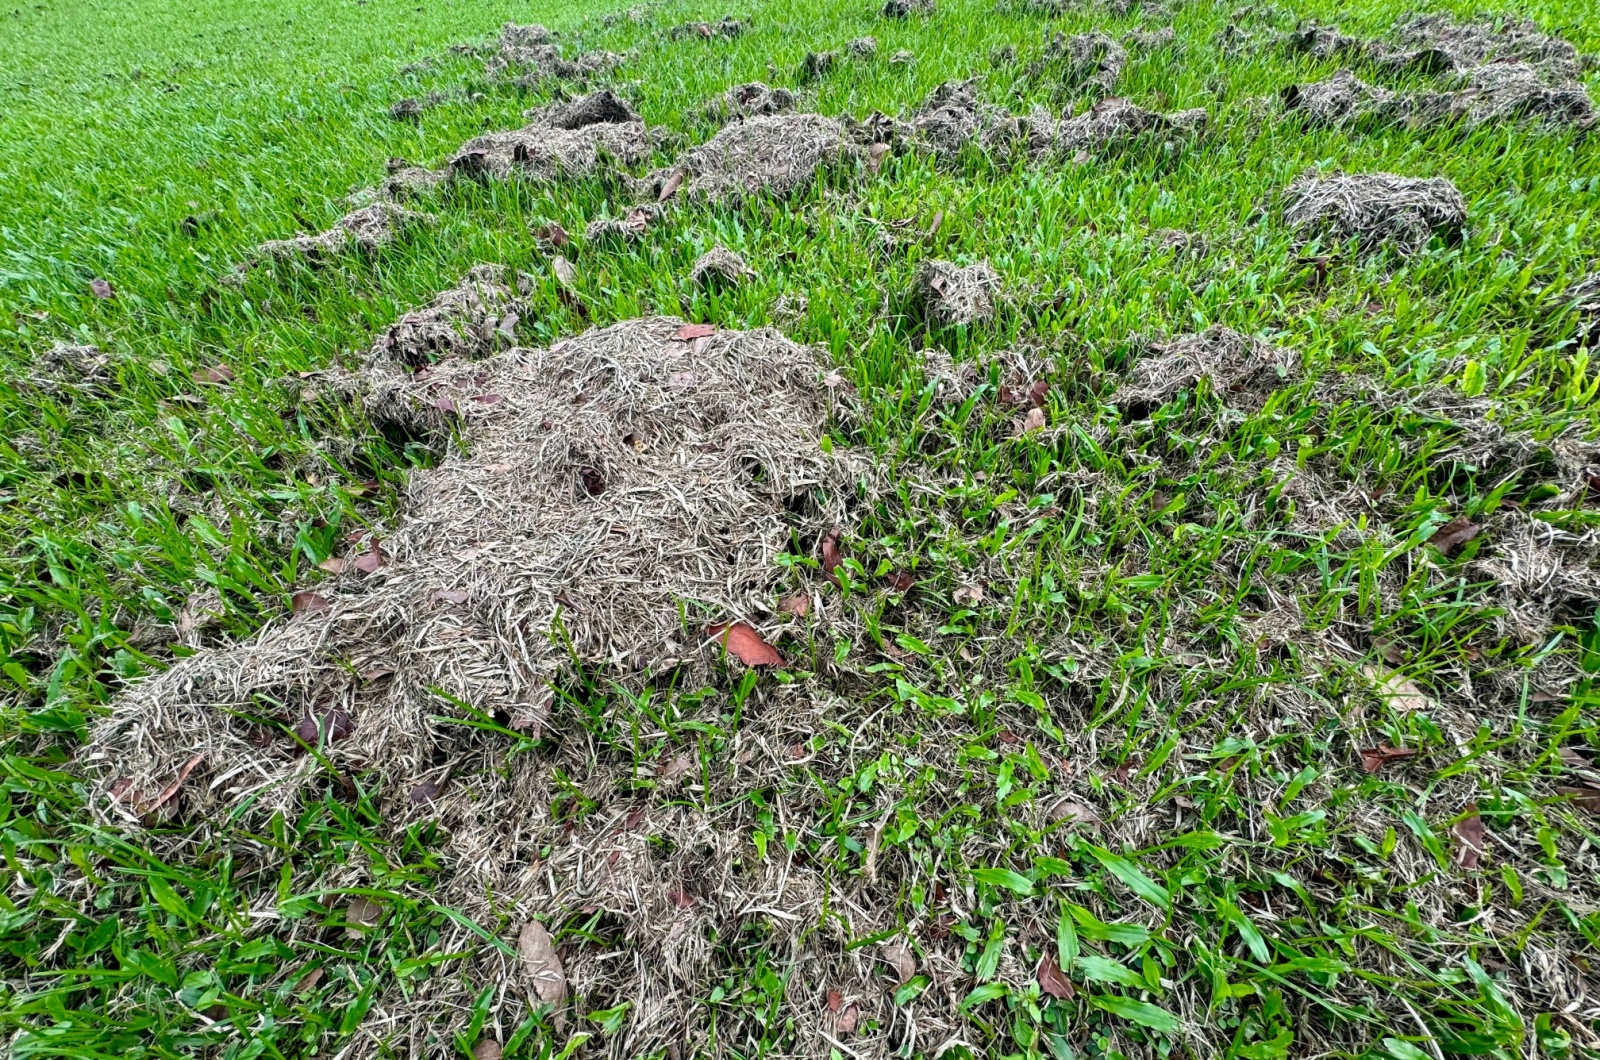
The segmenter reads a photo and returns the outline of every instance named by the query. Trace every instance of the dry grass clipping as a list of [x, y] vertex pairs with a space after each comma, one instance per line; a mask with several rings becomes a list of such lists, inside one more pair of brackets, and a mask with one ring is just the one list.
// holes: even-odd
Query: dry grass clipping
[[489, 133], [466, 142], [448, 164], [456, 172], [465, 176], [500, 179], [518, 176], [539, 180], [555, 180], [592, 174], [608, 159], [623, 165], [635, 165], [649, 155], [650, 146], [648, 132], [631, 107], [608, 91], [600, 91], [538, 111], [533, 121], [520, 130]]
[[1281, 93], [1285, 109], [1304, 113], [1312, 122], [1324, 125], [1342, 125], [1364, 121], [1402, 123], [1417, 128], [1430, 128], [1458, 122], [1468, 125], [1524, 120], [1584, 130], [1596, 123], [1596, 111], [1585, 85], [1576, 81], [1550, 83], [1532, 66], [1521, 63], [1492, 63], [1471, 71], [1463, 88], [1447, 91], [1395, 92], [1366, 83], [1346, 69], [1321, 82], [1290, 86]]
[[963, 268], [945, 260], [929, 260], [918, 273], [917, 292], [928, 320], [938, 326], [965, 325], [986, 322], [993, 319], [1001, 286], [1000, 277], [987, 262], [981, 261]]
[[[553, 815], [551, 764], [536, 754], [505, 761], [505, 742], [462, 726], [452, 695], [534, 737], [552, 721], [552, 695], [581, 665], [636, 691], [674, 674], [703, 684], [720, 664], [708, 624], [738, 619], [777, 631], [778, 554], [811, 545], [846, 516], [846, 504], [872, 476], [868, 466], [819, 444], [830, 398], [813, 352], [768, 329], [677, 341], [682, 320], [649, 317], [594, 330], [546, 349], [513, 349], [486, 361], [441, 363], [420, 380], [383, 363], [366, 374], [364, 399], [376, 415], [409, 401], [418, 416], [461, 431], [470, 448], [411, 478], [403, 520], [392, 536], [360, 545], [384, 556], [374, 574], [346, 574], [328, 610], [283, 621], [237, 647], [200, 653], [132, 691], [95, 734], [101, 794], [156, 791], [202, 754], [208, 782], [184, 785], [173, 810], [205, 817], [234, 809], [250, 821], [293, 806], [324, 767], [281, 735], [264, 741], [256, 718], [278, 718], [317, 743], [334, 769], [380, 767], [385, 823], [398, 831], [420, 814], [436, 816], [450, 836], [438, 898], [489, 922], [507, 909], [523, 920], [554, 918], [580, 906], [605, 909], [631, 956], [620, 964], [591, 949], [562, 958], [573, 992], [637, 1002], [613, 1055], [633, 1055], [706, 1038], [700, 1006], [685, 1005], [715, 978], [712, 937], [753, 919], [788, 934], [791, 952], [821, 951], [832, 967], [806, 971], [845, 984], [872, 980], [872, 955], [847, 956], [838, 937], [802, 942], [793, 925], [819, 919], [827, 885], [817, 873], [775, 859], [764, 867], [744, 861], [747, 829], [677, 806], [598, 816], [574, 829]], [[464, 981], [453, 974], [380, 1002], [373, 1032], [430, 1052], [465, 1020]], [[781, 688], [751, 732], [762, 769], [790, 761], [789, 744], [839, 707]], [[637, 785], [630, 769], [605, 760], [572, 771], [600, 794]], [[523, 972], [491, 952], [472, 963], [469, 974], [536, 989]], [[695, 782], [688, 759], [669, 747], [653, 769], [658, 789]], [[138, 800], [112, 794], [101, 807], [126, 821], [136, 817]], [[586, 752], [581, 732], [565, 732], [565, 754]]]
[[[445, 359], [478, 359], [512, 342], [516, 324], [522, 312], [521, 294], [510, 287], [505, 269], [497, 265], [475, 266], [458, 285], [442, 292], [425, 307], [404, 314], [377, 338], [369, 355], [369, 364], [396, 364], [413, 370], [423, 368]], [[519, 275], [518, 285], [526, 283]]]
[[258, 255], [270, 258], [306, 257], [313, 260], [324, 259], [352, 248], [364, 253], [373, 251], [394, 241], [401, 232], [415, 226], [435, 223], [437, 218], [432, 215], [403, 208], [391, 202], [381, 200], [357, 208], [346, 214], [327, 230], [316, 235], [299, 235], [289, 239], [269, 241], [258, 246]]
[[731, 286], [756, 277], [756, 273], [739, 254], [718, 245], [699, 257], [690, 270], [690, 279], [696, 286], [707, 287], [719, 284]]
[[1258, 338], [1247, 336], [1220, 325], [1201, 333], [1185, 335], [1167, 343], [1151, 346], [1151, 356], [1139, 358], [1116, 393], [1116, 403], [1125, 407], [1137, 404], [1156, 409], [1204, 378], [1227, 407], [1247, 411], [1258, 410], [1275, 390], [1297, 375], [1299, 356]]
[[705, 110], [708, 117], [718, 121], [727, 121], [734, 118], [776, 114], [789, 110], [795, 105], [796, 98], [793, 92], [785, 88], [774, 88], [758, 81], [733, 86], [707, 103]]
[[1324, 237], [1340, 244], [1354, 238], [1365, 251], [1387, 244], [1410, 253], [1421, 249], [1436, 231], [1448, 237], [1458, 235], [1466, 220], [1466, 202], [1452, 182], [1443, 178], [1416, 178], [1384, 173], [1319, 175], [1310, 171], [1294, 181], [1285, 191], [1285, 221], [1307, 238]]
[[678, 174], [685, 176], [681, 191], [690, 201], [734, 201], [762, 193], [783, 199], [811, 183], [823, 167], [857, 156], [857, 149], [841, 121], [813, 113], [756, 116], [726, 126], [708, 141], [682, 153], [672, 167], [653, 174], [642, 190], [662, 188]]

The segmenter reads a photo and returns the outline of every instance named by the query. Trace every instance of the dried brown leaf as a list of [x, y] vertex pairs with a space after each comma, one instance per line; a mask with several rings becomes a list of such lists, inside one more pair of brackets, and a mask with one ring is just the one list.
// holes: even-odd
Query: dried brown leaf
[[534, 991], [541, 1003], [558, 1007], [567, 1001], [568, 990], [564, 968], [546, 928], [537, 920], [530, 920], [522, 927], [518, 941], [518, 951], [524, 968], [532, 982]]
[[684, 182], [687, 173], [682, 169], [677, 169], [669, 176], [663, 184], [658, 195], [658, 202], [665, 202], [677, 192]]
[[327, 742], [332, 743], [343, 739], [352, 733], [355, 727], [353, 717], [345, 710], [334, 709], [323, 711], [319, 714], [306, 713], [296, 724], [296, 735], [305, 743], [315, 745], [322, 734], [326, 733]]
[[360, 938], [365, 930], [374, 926], [382, 919], [383, 909], [381, 904], [365, 896], [357, 896], [347, 905], [344, 916], [347, 937]]
[[962, 606], [970, 607], [982, 602], [984, 598], [984, 590], [982, 585], [974, 583], [957, 587], [952, 594], [952, 598], [955, 603]]
[[101, 278], [96, 278], [91, 280], [89, 285], [91, 292], [96, 298], [103, 299], [110, 299], [115, 297], [115, 293], [111, 284], [107, 281]]
[[223, 385], [231, 382], [234, 377], [230, 368], [224, 364], [197, 369], [192, 374], [193, 380], [198, 384], [206, 384]]
[[1569, 798], [1574, 806], [1581, 808], [1591, 813], [1600, 814], [1600, 787], [1586, 786], [1558, 786], [1556, 790], [1558, 794]]
[[386, 559], [375, 539], [369, 550], [357, 556], [353, 562], [355, 569], [364, 574], [372, 574], [385, 565]]
[[838, 1014], [835, 1025], [836, 1031], [841, 1036], [850, 1035], [856, 1030], [860, 1015], [860, 1007], [853, 1002], [845, 1006]]
[[1069, 977], [1065, 974], [1054, 955], [1047, 952], [1043, 955], [1037, 968], [1036, 977], [1043, 992], [1051, 997], [1063, 1000], [1071, 1000], [1075, 995], [1075, 989]]
[[577, 272], [574, 265], [563, 256], [555, 255], [551, 260], [551, 269], [559, 284], [564, 288], [570, 289], [575, 283], [577, 278]]
[[918, 967], [914, 952], [908, 944], [900, 939], [882, 944], [881, 955], [895, 973], [899, 984], [906, 984], [917, 974]]
[[485, 1038], [478, 1041], [472, 1048], [472, 1054], [473, 1060], [501, 1060], [503, 1053], [503, 1046], [499, 1041], [493, 1038]]
[[1013, 434], [1018, 437], [1044, 428], [1046, 424], [1044, 411], [1039, 408], [1031, 408], [1024, 417], [1013, 422]]
[[708, 634], [724, 646], [729, 653], [735, 656], [748, 666], [784, 665], [784, 659], [775, 647], [767, 643], [755, 629], [745, 622], [718, 623], [708, 628]]
[[433, 602], [446, 604], [459, 605], [467, 603], [470, 599], [470, 593], [464, 590], [439, 590], [434, 593], [431, 598]]
[[899, 593], [909, 592], [915, 586], [915, 579], [909, 571], [891, 571], [885, 576], [884, 581], [892, 591]]
[[598, 469], [590, 467], [584, 467], [579, 470], [580, 481], [585, 492], [592, 497], [597, 497], [605, 491], [607, 484], [603, 475]]
[[302, 591], [293, 594], [291, 598], [291, 612], [297, 614], [329, 610], [329, 604], [326, 598], [315, 592], [309, 591]]
[[505, 401], [505, 396], [497, 393], [487, 393], [472, 396], [472, 401], [486, 405], [495, 405]]
[[871, 173], [878, 174], [881, 170], [883, 163], [890, 153], [891, 148], [888, 144], [880, 143], [873, 143], [868, 149], [868, 168]]
[[809, 614], [812, 605], [811, 598], [806, 593], [796, 593], [784, 598], [780, 603], [780, 610], [796, 617], [804, 617]]
[[318, 568], [332, 574], [339, 574], [344, 572], [348, 565], [348, 561], [341, 557], [329, 557], [318, 564]]
[[836, 990], [830, 990], [826, 992], [826, 1005], [829, 1012], [835, 1013], [839, 1012], [843, 1005], [844, 998], [842, 993]]
[[1385, 742], [1375, 747], [1359, 749], [1359, 753], [1363, 770], [1370, 774], [1377, 773], [1389, 762], [1414, 756], [1419, 752], [1412, 748], [1397, 748]]
[[926, 238], [930, 240], [936, 236], [942, 225], [944, 215], [943, 210], [936, 212], [929, 226]]
[[1078, 824], [1092, 825], [1100, 823], [1100, 818], [1095, 810], [1086, 804], [1069, 798], [1062, 798], [1052, 805], [1048, 812], [1050, 820]]
[[1477, 536], [1481, 528], [1464, 516], [1453, 519], [1441, 526], [1429, 539], [1429, 543], [1438, 549], [1441, 554], [1448, 557], [1458, 548]]
[[448, 396], [441, 396], [436, 399], [434, 403], [437, 409], [448, 414], [453, 414], [458, 411], [457, 407], [453, 399]]
[[1468, 814], [1452, 827], [1452, 832], [1460, 843], [1457, 852], [1457, 860], [1462, 867], [1469, 870], [1478, 867], [1483, 855], [1486, 830], [1475, 803], [1468, 805]]
[[556, 222], [549, 222], [535, 231], [538, 239], [558, 249], [568, 246], [572, 240], [562, 225]]
[[822, 566], [825, 573], [831, 581], [838, 585], [838, 579], [835, 572], [842, 562], [842, 554], [839, 546], [842, 535], [842, 528], [835, 527], [822, 539], [821, 548]]
[[152, 800], [142, 806], [143, 811], [149, 813], [158, 810], [175, 796], [192, 772], [205, 759], [205, 753], [201, 752], [193, 756], [181, 767], [173, 781]]
[[408, 796], [409, 802], [413, 805], [421, 805], [431, 802], [440, 795], [445, 785], [446, 780], [442, 779], [422, 781], [411, 788]]
[[708, 337], [714, 334], [716, 330], [715, 325], [704, 323], [690, 323], [681, 327], [674, 333], [673, 338], [679, 341], [689, 341]]
[[1432, 700], [1417, 684], [1397, 671], [1386, 671], [1380, 666], [1369, 664], [1363, 668], [1363, 673], [1373, 682], [1374, 692], [1394, 709], [1402, 712], [1425, 711], [1432, 707]]

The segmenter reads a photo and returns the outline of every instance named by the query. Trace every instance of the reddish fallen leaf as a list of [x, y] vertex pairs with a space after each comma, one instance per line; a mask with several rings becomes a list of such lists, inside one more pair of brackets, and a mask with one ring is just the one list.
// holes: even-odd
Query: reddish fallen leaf
[[439, 590], [434, 593], [431, 598], [433, 602], [440, 603], [458, 605], [467, 603], [470, 599], [470, 594], [464, 590]]
[[1024, 417], [1014, 422], [1014, 435], [1019, 436], [1043, 429], [1046, 425], [1045, 412], [1039, 408], [1030, 408]]
[[1041, 990], [1049, 996], [1062, 1000], [1071, 1000], [1075, 995], [1075, 989], [1069, 977], [1065, 974], [1054, 955], [1047, 953], [1041, 959], [1036, 974]]
[[1573, 805], [1592, 813], [1600, 814], [1600, 788], [1589, 786], [1576, 787], [1572, 786], [1558, 786], [1556, 790], [1558, 794], [1570, 798]]
[[840, 1036], [853, 1034], [858, 1025], [860, 1014], [859, 1005], [850, 1002], [839, 1014], [836, 1021], [836, 1031]]
[[220, 364], [212, 367], [197, 369], [192, 373], [193, 380], [198, 384], [203, 384], [223, 385], [231, 382], [234, 377], [231, 369], [224, 365]]
[[796, 742], [790, 746], [789, 751], [791, 759], [799, 760], [807, 757], [807, 749], [805, 744]]
[[344, 739], [353, 732], [355, 727], [353, 718], [348, 712], [336, 709], [322, 711], [318, 716], [309, 712], [301, 718], [296, 727], [296, 734], [303, 742], [314, 745], [325, 732], [328, 744]]
[[1360, 749], [1359, 753], [1363, 770], [1370, 774], [1379, 772], [1388, 762], [1414, 756], [1418, 753], [1416, 749], [1394, 747], [1385, 742], [1376, 747]]
[[295, 987], [296, 993], [305, 994], [311, 992], [320, 982], [324, 975], [323, 967], [318, 966], [310, 970]]
[[658, 202], [665, 202], [675, 194], [682, 185], [685, 179], [685, 170], [679, 169], [673, 172], [663, 184], [658, 196]]
[[607, 485], [604, 477], [599, 470], [589, 467], [580, 468], [579, 474], [582, 485], [586, 493], [590, 496], [600, 496], [605, 490]]
[[1049, 383], [1043, 380], [1037, 380], [1030, 386], [1028, 394], [1030, 403], [1037, 408], [1042, 408], [1046, 404], [1050, 388]]
[[356, 557], [352, 565], [363, 574], [372, 574], [385, 565], [386, 558], [382, 552], [375, 538], [369, 550]]
[[488, 405], [497, 405], [505, 400], [504, 395], [493, 393], [486, 394], [474, 395], [472, 400], [481, 404]]
[[455, 414], [458, 410], [456, 405], [452, 398], [445, 396], [441, 396], [435, 400], [434, 404], [437, 409], [448, 414]]
[[126, 775], [122, 775], [115, 780], [109, 789], [109, 793], [114, 801], [122, 802], [133, 786], [133, 777]]
[[624, 822], [623, 826], [624, 830], [631, 831], [636, 829], [641, 825], [648, 815], [648, 807], [641, 805], [631, 810]]
[[906, 571], [892, 571], [884, 577], [885, 582], [892, 591], [900, 593], [909, 592], [915, 584], [915, 580], [911, 573]]
[[723, 645], [729, 653], [735, 656], [748, 666], [784, 665], [783, 657], [776, 648], [766, 642], [754, 628], [744, 622], [716, 624], [708, 628], [708, 634]]
[[830, 581], [838, 585], [838, 579], [835, 573], [842, 561], [842, 555], [839, 547], [839, 543], [842, 536], [842, 528], [835, 527], [824, 538], [821, 544], [822, 567]]
[[839, 1012], [843, 1005], [843, 997], [842, 993], [836, 990], [829, 990], [826, 994], [826, 1004], [829, 1011], [835, 1013]]
[[808, 594], [797, 593], [783, 599], [780, 603], [780, 610], [796, 617], [804, 617], [809, 614], [811, 607], [811, 600]]
[[96, 278], [91, 280], [89, 285], [92, 293], [96, 298], [103, 299], [110, 299], [115, 297], [115, 293], [111, 284], [107, 281], [101, 278]]
[[344, 572], [348, 565], [348, 561], [341, 557], [329, 557], [318, 564], [318, 568], [332, 574], [339, 574]]
[[680, 327], [672, 338], [679, 341], [689, 341], [714, 335], [716, 329], [715, 325], [703, 323], [691, 323]]
[[678, 908], [686, 910], [694, 907], [696, 903], [695, 899], [680, 882], [674, 886], [671, 897], [674, 905]]
[[142, 806], [143, 812], [150, 813], [161, 808], [175, 796], [194, 769], [204, 760], [206, 753], [202, 752], [195, 755], [180, 768], [174, 780], [152, 800]]
[[291, 611], [296, 614], [309, 612], [324, 611], [330, 607], [328, 601], [318, 593], [310, 591], [302, 591], [291, 595]]
[[1486, 830], [1481, 818], [1478, 813], [1476, 803], [1468, 804], [1468, 815], [1454, 825], [1451, 831], [1461, 843], [1457, 851], [1457, 860], [1462, 867], [1469, 870], [1477, 868], [1483, 855]]
[[1021, 742], [1021, 738], [1009, 729], [1001, 729], [997, 735], [1000, 742], [1004, 744], [1016, 744]]
[[1441, 526], [1428, 541], [1443, 555], [1449, 556], [1458, 548], [1476, 537], [1481, 528], [1464, 516], [1455, 518]]

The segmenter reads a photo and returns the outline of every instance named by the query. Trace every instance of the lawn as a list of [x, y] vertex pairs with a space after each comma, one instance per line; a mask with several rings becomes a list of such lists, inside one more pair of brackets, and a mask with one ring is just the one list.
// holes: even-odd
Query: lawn
[[[892, 18], [868, 0], [589, 9], [494, 2], [105, 3], [0, 10], [0, 672], [5, 893], [0, 898], [0, 1014], [12, 1056], [1229, 1056], [1600, 1057], [1600, 381], [1588, 347], [1600, 337], [1600, 171], [1588, 60], [1600, 48], [1595, 9], [1548, 3], [1448, 8], [1484, 32], [1402, 55], [1411, 3], [1121, 4], [954, 0]], [[260, 244], [326, 230], [355, 209], [405, 219], [381, 245], [263, 253]], [[1337, 173], [1431, 179], [1389, 188], [1339, 228], [1313, 208], [1363, 191]], [[713, 100], [755, 80], [795, 94], [776, 116], [738, 116]], [[542, 121], [517, 149], [449, 162], [473, 137]], [[1511, 107], [1481, 90], [1518, 60], [1543, 87]], [[719, 147], [744, 130], [778, 138], [730, 179]], [[398, 158], [444, 179], [375, 201]], [[642, 123], [571, 117], [607, 89]], [[1319, 112], [1317, 88], [1347, 67], [1365, 83]], [[506, 21], [554, 30], [552, 50], [500, 36]], [[720, 279], [691, 275], [718, 247], [739, 256]], [[615, 60], [525, 77], [537, 64], [610, 53]]]

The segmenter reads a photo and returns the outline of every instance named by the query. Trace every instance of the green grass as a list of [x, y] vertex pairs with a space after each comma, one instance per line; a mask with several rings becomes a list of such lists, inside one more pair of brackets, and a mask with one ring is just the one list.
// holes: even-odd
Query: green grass
[[[40, 5], [0, 14], [0, 357], [0, 647], [5, 665], [0, 1014], [14, 1055], [314, 1055], [352, 1043], [373, 1005], [428, 978], [467, 975], [485, 1026], [525, 1057], [561, 1053], [575, 1028], [501, 998], [469, 972], [515, 922], [475, 925], [429, 898], [445, 838], [427, 823], [393, 835], [379, 813], [382, 770], [351, 778], [258, 835], [179, 816], [141, 832], [94, 815], [76, 753], [117, 691], [180, 655], [278, 616], [346, 530], [393, 521], [407, 466], [430, 459], [350, 421], [342, 447], [295, 407], [282, 380], [360, 357], [376, 330], [486, 260], [536, 277], [524, 345], [654, 311], [741, 328], [770, 322], [780, 294], [808, 299], [788, 333], [821, 346], [861, 389], [867, 415], [838, 440], [878, 456], [899, 486], [849, 537], [862, 574], [911, 569], [924, 605], [897, 611], [869, 589], [856, 596], [869, 641], [842, 648], [871, 702], [924, 721], [920, 754], [943, 770], [846, 755], [764, 798], [789, 806], [787, 833], [752, 809], [752, 848], [781, 840], [848, 881], [863, 874], [863, 834], [887, 818], [883, 853], [969, 894], [957, 923], [974, 1055], [1297, 1055], [1598, 1055], [1600, 1024], [1592, 995], [1570, 1012], [1560, 986], [1600, 969], [1597, 822], [1553, 791], [1573, 781], [1561, 748], [1600, 758], [1600, 640], [1592, 600], [1517, 636], [1502, 593], [1473, 563], [1517, 548], [1491, 530], [1447, 558], [1424, 538], [1457, 514], [1498, 529], [1521, 511], [1572, 534], [1594, 533], [1597, 501], [1541, 463], [1480, 444], [1496, 424], [1539, 442], [1596, 435], [1596, 368], [1575, 344], [1563, 292], [1600, 257], [1600, 151], [1592, 140], [1520, 125], [1437, 132], [1316, 130], [1257, 116], [1250, 99], [1337, 68], [1269, 50], [1229, 61], [1210, 44], [1228, 12], [1186, 5], [1171, 17], [1183, 46], [1132, 62], [1119, 91], [1143, 105], [1211, 108], [1214, 130], [1192, 148], [1130, 150], [1084, 166], [893, 158], [878, 177], [838, 172], [792, 202], [675, 210], [638, 245], [577, 248], [579, 312], [559, 291], [529, 227], [621, 212], [602, 184], [465, 186], [429, 205], [441, 223], [366, 259], [255, 269], [236, 287], [218, 280], [259, 241], [326, 226], [393, 155], [432, 165], [484, 128], [507, 128], [545, 96], [482, 82], [481, 61], [445, 52], [510, 20], [546, 22], [584, 45], [639, 52], [616, 76], [645, 118], [691, 144], [711, 135], [698, 105], [733, 82], [794, 83], [804, 53], [876, 34], [876, 60], [842, 60], [806, 103], [824, 113], [902, 112], [944, 79], [982, 74], [984, 95], [1020, 111], [1050, 94], [1020, 79], [1046, 31], [1163, 24], [1090, 7], [1053, 19], [950, 0], [934, 18], [885, 23], [866, 0], [753, 9], [753, 30], [734, 42], [667, 41], [658, 30], [724, 9], [667, 4], [641, 23], [511, 3], [269, 3]], [[1470, 203], [1467, 238], [1411, 258], [1333, 253], [1324, 277], [1280, 222], [1278, 192], [1311, 164], [1452, 178]], [[1116, 379], [1152, 337], [1217, 324], [1264, 335], [1302, 355], [1303, 375], [1253, 415], [1231, 420], [1204, 387], [1138, 419], [1115, 404]], [[1049, 435], [1017, 442], [992, 399], [941, 408], [925, 388], [918, 351], [929, 343], [975, 361], [1022, 341], [1053, 365]], [[725, 940], [725, 978], [696, 1000], [740, 1034], [723, 1044], [739, 1056], [798, 1048], [779, 1019], [787, 973], [759, 941]], [[907, 296], [923, 259], [992, 262], [1010, 295], [994, 325], [927, 334]], [[745, 686], [693, 696], [707, 790], [662, 797], [704, 810], [750, 794], [721, 776]], [[1094, 801], [1107, 823], [1158, 812], [1170, 835], [1113, 852], [1086, 830], [1035, 830], [1028, 813], [1067, 793]], [[29, 379], [56, 340], [96, 344], [112, 356], [113, 385], [92, 393], [47, 393]], [[561, 721], [608, 754], [628, 756], [639, 705], [595, 692]], [[742, 253], [761, 276], [731, 293], [700, 293], [684, 281], [693, 259], [718, 242]], [[1033, 968], [1043, 945], [1079, 980], [1076, 999], [1050, 1002], [999, 972], [1002, 955]], [[1595, 8], [1539, 3], [1525, 10], [1587, 51], [1600, 51]], [[1390, 2], [1294, 7], [1375, 35], [1407, 7]], [[1473, 803], [1493, 836], [1482, 868], [1457, 866], [1451, 834]], [[375, 930], [344, 933], [352, 865], [386, 909]], [[1294, 474], [1341, 497], [1332, 522], [1296, 520]], [[1361, 674], [1386, 653], [1426, 698], [1402, 704]], [[1210, 248], [1192, 259], [1154, 252], [1147, 235], [1160, 227], [1203, 232]], [[397, 124], [387, 105], [431, 88], [477, 93]], [[931, 884], [895, 898], [895, 916], [927, 923], [947, 913]], [[1001, 639], [1017, 661], [999, 674], [967, 667], [960, 652]], [[1383, 740], [1421, 753], [1369, 777], [1356, 753]], [[583, 998], [577, 1028], [602, 1033], [620, 998]], [[969, 571], [987, 572], [988, 598], [965, 609], [947, 595]], [[938, 231], [886, 255], [878, 236], [896, 221], [922, 233]], [[552, 932], [573, 946], [597, 930], [576, 911]], [[1261, 639], [1288, 599], [1304, 630]], [[186, 639], [175, 624], [208, 607], [219, 622]], [[199, 387], [190, 373], [225, 362], [232, 384]], [[576, 785], [575, 817], [609, 797]], [[849, 733], [819, 731], [813, 749], [842, 748]], [[990, 65], [1002, 44], [1018, 47], [1018, 65]]]

